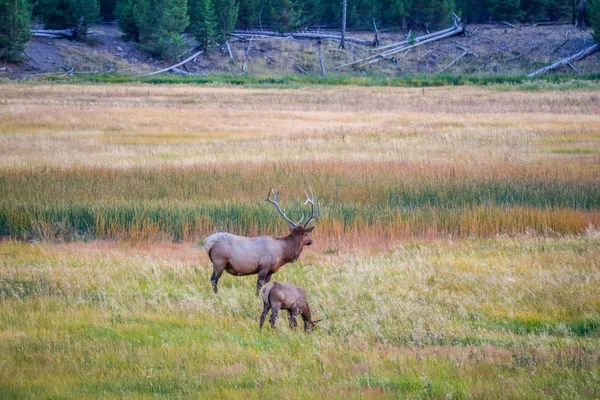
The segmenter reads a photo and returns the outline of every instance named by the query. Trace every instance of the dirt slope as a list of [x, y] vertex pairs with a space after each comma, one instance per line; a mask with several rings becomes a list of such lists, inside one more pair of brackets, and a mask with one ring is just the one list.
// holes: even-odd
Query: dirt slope
[[[458, 36], [422, 46], [405, 53], [396, 54], [393, 61], [383, 60], [362, 70], [349, 70], [355, 72], [381, 74], [392, 76], [421, 73], [437, 73], [463, 52], [457, 45], [465, 47], [475, 54], [463, 58], [445, 72], [451, 74], [471, 74], [480, 67], [478, 75], [516, 75], [525, 74], [570, 55], [592, 44], [591, 33], [582, 31], [570, 25], [535, 26], [523, 26], [519, 29], [501, 25], [469, 25], [469, 36]], [[94, 25], [90, 31], [88, 43], [75, 42], [64, 39], [34, 38], [26, 45], [24, 62], [17, 64], [0, 64], [7, 69], [0, 72], [0, 77], [21, 78], [43, 74], [73, 72], [77, 73], [102, 72], [113, 70], [139, 73], [156, 70], [168, 65], [139, 50], [134, 43], [125, 41], [116, 25]], [[192, 73], [241, 73], [245, 61], [247, 72], [257, 74], [286, 74], [299, 73], [299, 67], [312, 74], [321, 74], [315, 41], [300, 41], [257, 37], [250, 42], [233, 39], [229, 42], [235, 60], [232, 64], [225, 48], [187, 64], [187, 70]], [[372, 49], [350, 44], [345, 51], [339, 50], [335, 41], [323, 42], [323, 52], [327, 70], [331, 72], [334, 67], [370, 55]], [[600, 72], [600, 52], [578, 62], [574, 65], [580, 73]], [[407, 32], [384, 32], [380, 34], [381, 45], [403, 40]], [[368, 32], [350, 34], [355, 37], [372, 38], [373, 34]], [[566, 66], [560, 73], [577, 73]], [[418, 36], [424, 32], [414, 32]]]

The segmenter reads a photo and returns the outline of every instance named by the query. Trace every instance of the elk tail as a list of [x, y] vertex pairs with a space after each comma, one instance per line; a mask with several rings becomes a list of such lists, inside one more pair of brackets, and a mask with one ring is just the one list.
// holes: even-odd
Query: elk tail
[[263, 302], [263, 304], [270, 304], [269, 296], [272, 289], [274, 285], [274, 282], [270, 282], [266, 284], [265, 284], [261, 290], [261, 295]]

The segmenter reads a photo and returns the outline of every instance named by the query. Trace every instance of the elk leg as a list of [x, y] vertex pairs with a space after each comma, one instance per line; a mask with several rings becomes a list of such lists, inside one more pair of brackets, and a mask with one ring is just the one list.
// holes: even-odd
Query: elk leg
[[268, 274], [268, 269], [261, 269], [258, 274], [257, 286], [256, 295], [257, 297], [259, 294], [261, 289], [264, 285], [266, 281]]
[[216, 295], [218, 292], [217, 284], [225, 268], [219, 267], [213, 264], [213, 273], [211, 277], [211, 281], [213, 290]]
[[264, 282], [265, 284], [269, 282], [270, 282], [271, 278], [273, 273], [271, 272], [269, 272], [266, 277]]
[[263, 311], [260, 317], [260, 322], [259, 326], [261, 331], [264, 324], [266, 316], [271, 308], [270, 304], [269, 303], [265, 303], [264, 306]]
[[290, 327], [295, 328], [297, 327], [297, 322], [298, 310], [296, 309], [291, 309], [290, 311], [289, 309], [289, 314], [288, 318], [290, 325]]
[[277, 302], [273, 302], [271, 305], [272, 309], [271, 316], [269, 321], [272, 329], [276, 328], [275, 327], [275, 323], [278, 316], [279, 311], [281, 306], [281, 303]]

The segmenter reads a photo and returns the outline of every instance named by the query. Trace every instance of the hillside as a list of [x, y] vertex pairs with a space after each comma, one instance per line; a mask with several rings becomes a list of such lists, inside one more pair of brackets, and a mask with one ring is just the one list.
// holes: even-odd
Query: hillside
[[[427, 44], [404, 53], [397, 53], [392, 60], [383, 60], [360, 70], [347, 69], [342, 72], [396, 76], [415, 74], [436, 74], [463, 53], [461, 45], [473, 53], [462, 58], [444, 72], [455, 75], [469, 75], [477, 71], [477, 75], [522, 75], [559, 60], [592, 44], [591, 33], [582, 31], [570, 25], [522, 26], [518, 29], [503, 25], [468, 25], [469, 35], [458, 36]], [[19, 64], [3, 64], [0, 77], [14, 79], [57, 73], [83, 73], [112, 71], [138, 73], [153, 71], [169, 65], [139, 50], [133, 42], [124, 41], [118, 27], [112, 24], [93, 26], [90, 30], [87, 44], [61, 39], [33, 38], [27, 45], [25, 52], [26, 60]], [[225, 46], [219, 51], [200, 57], [186, 65], [188, 72], [196, 74], [221, 73], [241, 74], [246, 63], [247, 73], [261, 75], [301, 74], [299, 67], [310, 74], [321, 74], [316, 42], [255, 36], [251, 42], [233, 38], [229, 43], [235, 61], [231, 61]], [[339, 50], [337, 41], [327, 41], [322, 44], [323, 55], [327, 72], [334, 72], [334, 67], [370, 55], [372, 49], [350, 43], [345, 50]], [[595, 73], [600, 71], [600, 52], [574, 64], [576, 71], [566, 67], [557, 73]], [[407, 32], [381, 32], [380, 40], [381, 46], [405, 39]], [[373, 32], [350, 33], [352, 37], [373, 39]], [[414, 32], [415, 37], [425, 32]], [[190, 39], [190, 49], [194, 46]]]

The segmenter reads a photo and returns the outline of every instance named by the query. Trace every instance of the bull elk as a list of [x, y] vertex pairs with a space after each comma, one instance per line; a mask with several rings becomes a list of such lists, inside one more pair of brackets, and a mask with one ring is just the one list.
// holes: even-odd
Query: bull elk
[[217, 284], [224, 270], [235, 276], [241, 276], [258, 274], [256, 295], [258, 296], [261, 287], [270, 280], [272, 274], [276, 273], [282, 266], [299, 258], [304, 246], [309, 246], [313, 243], [310, 234], [315, 226], [308, 227], [309, 223], [317, 217], [315, 206], [316, 201], [311, 188], [310, 195], [305, 191], [307, 198], [304, 205], [310, 205], [311, 215], [303, 225], [304, 215], [297, 223], [288, 218], [279, 205], [279, 191], [270, 190], [267, 196], [261, 203], [265, 201], [274, 205], [279, 213], [289, 224], [289, 232], [287, 236], [279, 238], [268, 236], [261, 236], [251, 238], [224, 232], [215, 233], [205, 240], [205, 247], [213, 266], [213, 273], [211, 279], [214, 292], [218, 293]]

